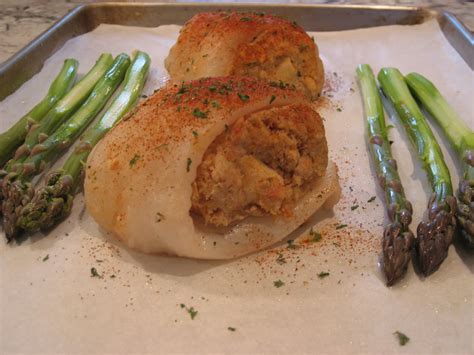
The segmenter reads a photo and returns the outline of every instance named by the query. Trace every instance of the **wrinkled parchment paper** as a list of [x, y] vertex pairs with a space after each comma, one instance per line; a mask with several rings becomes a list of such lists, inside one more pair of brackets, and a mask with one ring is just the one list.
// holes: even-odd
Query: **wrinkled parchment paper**
[[[48, 234], [37, 234], [19, 246], [1, 243], [0, 348], [2, 353], [173, 353], [398, 353], [473, 353], [473, 255], [451, 246], [448, 258], [437, 273], [425, 280], [418, 277], [411, 266], [405, 279], [393, 288], [386, 288], [377, 266], [383, 223], [386, 219], [382, 203], [383, 194], [376, 188], [364, 138], [365, 126], [355, 71], [357, 63], [368, 62], [376, 72], [383, 66], [396, 66], [404, 73], [417, 71], [432, 79], [462, 116], [473, 126], [473, 73], [446, 40], [435, 21], [416, 26], [393, 26], [332, 33], [313, 33], [326, 67], [327, 87], [319, 110], [324, 117], [332, 157], [339, 166], [343, 197], [332, 211], [321, 212], [293, 235], [295, 249], [284, 242], [272, 249], [233, 261], [213, 262], [143, 255], [128, 250], [98, 228], [84, 209], [82, 194], [76, 198], [73, 213], [66, 221]], [[163, 61], [178, 35], [179, 26], [165, 26], [153, 29], [102, 25], [92, 32], [70, 40], [46, 62], [43, 69], [15, 93], [0, 103], [0, 129], [4, 130], [42, 97], [66, 57], [74, 57], [80, 61], [80, 74], [85, 74], [101, 52], [130, 52], [136, 48], [146, 51], [152, 56], [152, 70], [144, 93], [149, 94], [162, 85], [167, 76]], [[390, 133], [406, 192], [415, 209], [413, 230], [424, 213], [429, 191], [426, 178], [397, 121], [392, 121], [395, 127]], [[457, 170], [445, 140], [440, 139], [455, 185], [458, 180]], [[409, 343], [402, 348], [394, 334], [398, 330], [410, 338]], [[308, 242], [310, 227], [323, 236], [319, 242]], [[99, 277], [91, 277], [91, 267], [96, 267]]]

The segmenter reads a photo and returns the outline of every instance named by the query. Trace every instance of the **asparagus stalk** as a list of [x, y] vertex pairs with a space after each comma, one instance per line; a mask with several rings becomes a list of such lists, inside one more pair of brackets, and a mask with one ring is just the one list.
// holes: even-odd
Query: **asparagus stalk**
[[47, 95], [35, 106], [26, 114], [21, 118], [10, 128], [5, 132], [0, 135], [0, 166], [3, 166], [12, 156], [16, 148], [21, 145], [27, 135], [28, 129], [31, 124], [39, 123], [44, 118], [46, 114], [71, 88], [76, 78], [78, 63], [75, 59], [66, 59], [61, 70], [49, 88]]
[[428, 205], [428, 220], [420, 222], [417, 229], [417, 238], [415, 242], [415, 248], [421, 272], [426, 276], [436, 271], [447, 256], [449, 247], [452, 242], [456, 224], [455, 214], [456, 208], [456, 199], [454, 198], [450, 174], [439, 146], [431, 130], [411, 94], [402, 75], [396, 68], [384, 68], [379, 72], [378, 77], [385, 95], [389, 98], [396, 110], [419, 157], [423, 163], [431, 183], [433, 192]]
[[97, 123], [86, 131], [81, 138], [81, 142], [70, 156], [62, 168], [49, 174], [45, 186], [37, 190], [31, 201], [22, 209], [17, 225], [27, 231], [32, 232], [42, 229], [51, 228], [70, 213], [75, 195], [81, 182], [85, 163], [92, 149], [113, 126], [118, 123], [121, 119], [137, 102], [146, 80], [150, 63], [150, 58], [146, 53], [138, 51], [135, 56], [127, 72], [121, 92]]
[[22, 207], [27, 204], [33, 196], [34, 191], [29, 181], [36, 175], [43, 171], [47, 164], [52, 164], [59, 156], [65, 150], [75, 141], [104, 106], [117, 87], [121, 82], [130, 63], [129, 55], [119, 54], [108, 70], [95, 86], [86, 101], [72, 117], [61, 125], [54, 133], [45, 140], [33, 147], [29, 156], [21, 165], [17, 165], [16, 172], [10, 174], [5, 177], [2, 188], [4, 197], [3, 205], [4, 227], [7, 238], [11, 239], [18, 231], [16, 224], [18, 214]]
[[384, 228], [382, 243], [382, 266], [388, 286], [392, 285], [405, 274], [410, 259], [414, 236], [408, 227], [412, 220], [412, 206], [405, 196], [400, 177], [397, 171], [397, 164], [392, 155], [385, 122], [383, 107], [373, 72], [370, 66], [366, 64], [360, 64], [356, 70], [362, 94], [367, 124], [368, 140], [368, 146], [375, 164], [379, 185], [385, 191], [386, 208], [390, 223]]
[[410, 73], [405, 78], [410, 89], [415, 96], [439, 125], [457, 154], [461, 166], [462, 172], [459, 184], [457, 210], [457, 221], [462, 235], [470, 247], [474, 247], [474, 133], [447, 102], [432, 82], [421, 75], [416, 73]]

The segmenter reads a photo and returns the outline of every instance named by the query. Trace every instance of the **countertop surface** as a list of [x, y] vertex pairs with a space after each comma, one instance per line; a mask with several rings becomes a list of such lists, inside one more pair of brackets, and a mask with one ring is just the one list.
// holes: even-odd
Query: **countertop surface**
[[[8, 59], [37, 36], [48, 28], [68, 12], [81, 3], [93, 2], [91, 1], [60, 0], [0, 0], [0, 64]], [[474, 31], [474, 2], [468, 1], [414, 0], [416, 1], [402, 0], [376, 0], [354, 1], [315, 0], [313, 1], [297, 0], [283, 1], [279, 0], [265, 1], [252, 1], [246, 0], [240, 2], [277, 3], [310, 3], [319, 4], [330, 3], [351, 4], [408, 5], [425, 6], [440, 10], [446, 10], [457, 16], [471, 32]], [[181, 2], [179, 1], [162, 1], [159, 2]]]

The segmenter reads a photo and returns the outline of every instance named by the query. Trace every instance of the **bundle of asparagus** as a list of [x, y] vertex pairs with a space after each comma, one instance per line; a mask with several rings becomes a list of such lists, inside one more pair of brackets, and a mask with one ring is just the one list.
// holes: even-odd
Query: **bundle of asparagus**
[[384, 115], [383, 106], [372, 70], [368, 64], [360, 64], [356, 70], [362, 94], [366, 118], [368, 134], [368, 144], [375, 166], [379, 183], [385, 194], [387, 212], [390, 222], [384, 229], [382, 244], [382, 268], [386, 277], [388, 286], [392, 285], [405, 274], [410, 259], [414, 236], [409, 228], [412, 218], [412, 206], [405, 196], [403, 187], [397, 169], [397, 165], [391, 154], [391, 148], [388, 138]]
[[415, 96], [439, 125], [457, 154], [458, 160], [461, 166], [462, 172], [458, 192], [457, 215], [458, 225], [465, 240], [470, 247], [474, 247], [474, 133], [456, 113], [454, 110], [447, 102], [432, 82], [421, 75], [416, 73], [411, 73], [404, 77], [410, 89]]
[[[53, 133], [60, 124], [69, 118], [72, 114], [86, 99], [100, 78], [105, 72], [112, 62], [112, 58], [111, 54], [103, 54], [92, 68], [83, 79], [78, 82], [71, 90], [54, 105], [41, 120], [29, 127], [25, 137], [23, 129], [13, 129], [17, 124], [20, 128], [23, 123], [18, 123], [9, 130], [10, 134], [3, 137], [8, 137], [7, 142], [24, 142], [21, 146], [17, 148], [13, 158], [4, 167], [0, 174], [0, 201], [3, 201], [3, 181], [8, 174], [14, 172], [17, 165], [23, 163], [35, 145], [45, 140], [49, 135]], [[19, 122], [25, 119], [21, 118]], [[61, 86], [59, 82], [57, 86]], [[68, 77], [63, 78], [68, 80]]]
[[[7, 163], [8, 175], [3, 179], [2, 190], [4, 199], [2, 206], [4, 217], [4, 228], [8, 240], [12, 239], [19, 230], [16, 224], [19, 212], [30, 200], [33, 196], [34, 190], [30, 182], [33, 177], [42, 172], [47, 164], [52, 164], [78, 137], [91, 122], [97, 114], [103, 107], [122, 80], [130, 63], [129, 57], [125, 54], [121, 54], [110, 64], [112, 58], [109, 53], [101, 56], [97, 64], [82, 81], [51, 110], [52, 114], [43, 121], [40, 127], [28, 135], [23, 146], [18, 149], [14, 161]], [[69, 116], [80, 103], [84, 101], [85, 96], [87, 99], [72, 117], [64, 122], [64, 117]], [[60, 128], [55, 128], [60, 124]]]
[[398, 70], [393, 68], [384, 68], [377, 75], [383, 91], [396, 110], [417, 153], [423, 164], [431, 183], [433, 192], [428, 205], [428, 220], [421, 222], [418, 226], [415, 246], [421, 272], [426, 276], [432, 273], [437, 269], [447, 256], [449, 246], [452, 242], [456, 225], [455, 213], [456, 209], [456, 201], [453, 192], [450, 174], [439, 146], [431, 130], [417, 104], [411, 95], [404, 78]]
[[21, 210], [17, 226], [25, 230], [31, 232], [52, 227], [70, 213], [74, 197], [80, 185], [85, 163], [90, 152], [98, 142], [137, 102], [147, 77], [150, 59], [146, 53], [137, 52], [126, 74], [122, 90], [108, 109], [94, 126], [90, 127], [81, 138], [80, 143], [68, 159], [61, 169], [51, 172], [47, 178], [45, 186], [37, 190], [31, 201]]

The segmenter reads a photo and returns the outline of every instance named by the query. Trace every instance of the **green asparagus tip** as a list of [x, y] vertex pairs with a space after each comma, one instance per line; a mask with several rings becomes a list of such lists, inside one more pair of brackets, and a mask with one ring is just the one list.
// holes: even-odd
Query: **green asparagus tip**
[[10, 241], [17, 236], [20, 230], [16, 223], [19, 209], [17, 207], [22, 206], [29, 202], [34, 195], [34, 189], [30, 183], [25, 183], [24, 181], [15, 179], [17, 174], [13, 173], [4, 178], [2, 184], [2, 191], [4, 198], [2, 203], [3, 221], [3, 226], [7, 240]]
[[69, 214], [72, 208], [73, 194], [73, 181], [72, 177], [63, 173], [63, 171], [59, 170], [49, 174], [45, 186], [36, 191], [35, 195], [31, 200], [21, 211], [17, 221], [18, 226], [28, 232], [34, 232], [43, 229], [51, 228]]

